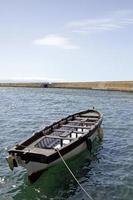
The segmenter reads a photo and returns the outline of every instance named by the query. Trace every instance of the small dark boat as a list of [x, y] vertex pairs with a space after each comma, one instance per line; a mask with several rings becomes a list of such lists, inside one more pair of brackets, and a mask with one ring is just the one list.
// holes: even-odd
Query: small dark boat
[[56, 164], [61, 160], [58, 150], [65, 160], [74, 156], [78, 154], [86, 148], [87, 148], [91, 151], [93, 141], [98, 135], [99, 139], [102, 135], [102, 132], [100, 127], [102, 122], [103, 117], [102, 114], [95, 110], [86, 110], [69, 116], [60, 120], [60, 121], [56, 122], [31, 136], [30, 138], [25, 141], [21, 143], [16, 145], [8, 151], [9, 155], [7, 159], [9, 165], [12, 170], [19, 165], [24, 167], [27, 169], [28, 175], [31, 180], [38, 174], [48, 168]]

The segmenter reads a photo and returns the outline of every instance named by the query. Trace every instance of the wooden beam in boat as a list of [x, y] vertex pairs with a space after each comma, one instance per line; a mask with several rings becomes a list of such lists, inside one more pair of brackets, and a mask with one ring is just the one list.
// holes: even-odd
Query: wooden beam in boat
[[93, 118], [89, 117], [88, 120], [94, 122], [98, 120], [98, 118]]
[[68, 135], [73, 133], [82, 134], [87, 133], [82, 131], [78, 131], [74, 130], [76, 131], [72, 130], [74, 131], [59, 130], [58, 129], [53, 131], [63, 133], [59, 136], [61, 137], [65, 137], [68, 136]]
[[61, 137], [65, 137], [69, 135], [70, 134], [71, 136], [74, 132], [76, 135], [80, 134], [84, 134], [88, 132], [78, 131], [72, 131], [70, 132], [65, 132], [59, 136]]
[[65, 138], [58, 136], [48, 135], [44, 137], [47, 138], [51, 138], [55, 139], [68, 140], [74, 140], [76, 138], [65, 137]]
[[[94, 118], [86, 117], [86, 120], [89, 120], [91, 122], [99, 120], [97, 119], [99, 118]], [[76, 119], [79, 120], [77, 119], [81, 120], [84, 118], [82, 117], [77, 117], [74, 119]]]
[[65, 130], [59, 129], [54, 129], [53, 132], [57, 132], [61, 133], [68, 134], [72, 133], [72, 130], [67, 130], [63, 129]]
[[99, 118], [99, 115], [97, 115], [93, 114], [95, 115], [90, 114], [92, 115], [88, 114], [83, 114], [79, 115], [82, 117], [86, 117], [89, 118], [87, 117], [95, 118]]
[[78, 131], [74, 131], [71, 133], [82, 134], [86, 134], [88, 132]]
[[88, 129], [92, 128], [90, 126], [88, 127], [81, 126], [71, 125], [62, 125], [62, 127], [75, 128]]
[[69, 121], [67, 122], [74, 123], [80, 123], [92, 125], [96, 123], [92, 122], [88, 122], [76, 120], [72, 120], [74, 121]]
[[85, 117], [87, 118], [83, 117], [75, 117], [76, 120], [87, 120], [89, 118]]
[[66, 130], [54, 129], [53, 132], [60, 132], [61, 133], [66, 131]]

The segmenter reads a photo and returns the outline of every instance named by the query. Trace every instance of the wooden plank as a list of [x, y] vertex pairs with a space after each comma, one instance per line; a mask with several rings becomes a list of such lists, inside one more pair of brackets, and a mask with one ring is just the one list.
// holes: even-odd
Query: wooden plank
[[90, 118], [89, 116], [88, 120], [93, 122], [94, 120], [94, 122], [99, 120], [97, 119], [99, 118]]
[[70, 130], [61, 130], [57, 129], [57, 130], [58, 131], [54, 130], [55, 134], [57, 132], [62, 134], [58, 136], [62, 137], [65, 137], [72, 133], [72, 130], [68, 131]]
[[82, 120], [86, 119], [87, 120], [89, 118], [85, 117], [87, 118], [83, 117], [76, 117], [74, 118], [78, 120]]
[[71, 123], [81, 123], [79, 124], [83, 123], [81, 124], [87, 124], [92, 125], [96, 123], [92, 122], [87, 122], [83, 121], [82, 123], [82, 121], [74, 120], [72, 121], [68, 121]]
[[83, 134], [85, 134], [89, 132], [78, 131], [74, 131], [71, 133]]
[[[89, 118], [86, 117], [85, 119], [90, 121], [91, 122], [99, 120], [97, 119], [99, 118], [91, 118], [87, 117]], [[77, 121], [79, 119], [80, 120], [84, 119], [82, 118], [84, 117], [76, 117]]]
[[65, 136], [65, 134], [61, 134], [60, 137], [64, 137], [69, 135], [70, 134], [74, 133], [79, 134], [85, 134], [89, 132], [77, 131], [71, 131], [71, 132], [66, 134]]
[[60, 132], [61, 133], [66, 131], [67, 130], [55, 129], [54, 128], [53, 132]]
[[82, 114], [79, 116], [83, 117], [87, 117], [88, 119], [88, 117], [95, 118], [99, 118], [99, 115], [93, 114], [95, 115], [89, 114]]
[[92, 128], [90, 126], [88, 127], [80, 126], [68, 125], [62, 125], [62, 127], [75, 128], [88, 129]]
[[76, 138], [72, 138], [66, 137], [65, 138], [58, 136], [57, 136], [48, 135], [44, 137], [49, 138], [57, 139], [66, 140], [74, 140]]

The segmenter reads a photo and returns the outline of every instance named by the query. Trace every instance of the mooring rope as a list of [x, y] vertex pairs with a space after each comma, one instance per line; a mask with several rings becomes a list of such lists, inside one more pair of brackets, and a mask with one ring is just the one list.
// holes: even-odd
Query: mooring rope
[[57, 151], [61, 159], [68, 170], [75, 180], [80, 187], [84, 192], [86, 195], [90, 200], [94, 200], [87, 192], [82, 186], [77, 179], [71, 170], [68, 166], [61, 154], [58, 148], [54, 149]]

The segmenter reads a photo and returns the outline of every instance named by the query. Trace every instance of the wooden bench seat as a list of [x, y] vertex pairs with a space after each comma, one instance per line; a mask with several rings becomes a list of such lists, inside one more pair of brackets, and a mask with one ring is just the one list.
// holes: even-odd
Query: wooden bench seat
[[91, 127], [90, 126], [84, 127], [86, 126], [80, 126], [76, 125], [78, 126], [74, 125], [62, 125], [62, 127], [72, 128], [76, 128], [79, 129], [77, 128], [82, 129], [90, 129]]

